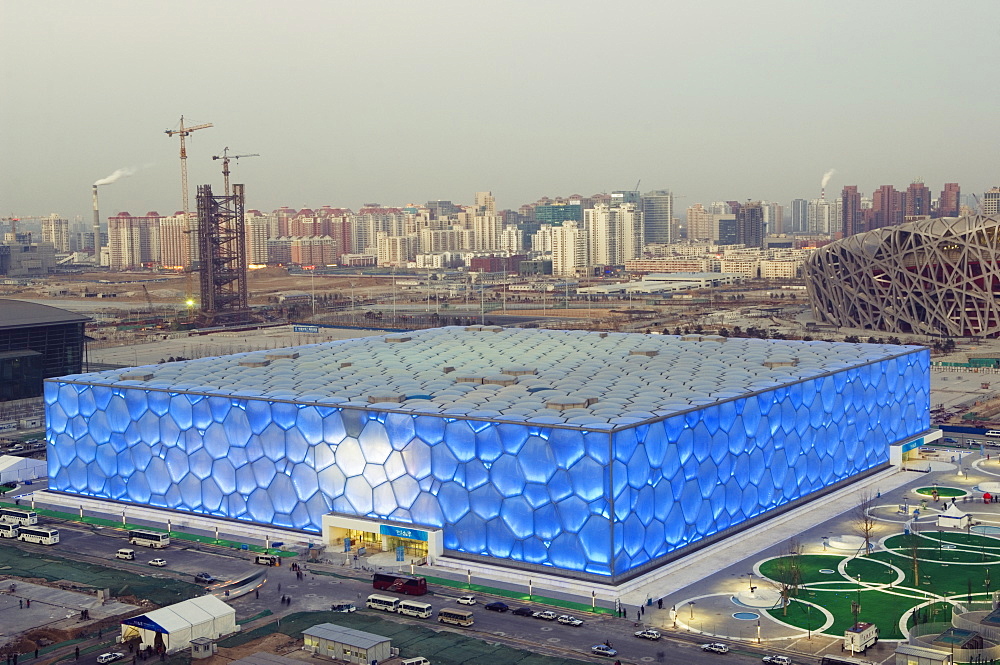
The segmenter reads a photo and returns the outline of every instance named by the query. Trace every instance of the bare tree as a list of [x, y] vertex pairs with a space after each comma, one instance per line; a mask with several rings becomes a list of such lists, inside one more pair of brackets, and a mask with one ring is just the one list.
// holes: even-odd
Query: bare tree
[[909, 551], [915, 587], [919, 588], [920, 584], [919, 570], [920, 548], [920, 536], [917, 534], [914, 523], [913, 528], [907, 538], [907, 544]]
[[853, 527], [857, 533], [863, 538], [865, 543], [864, 550], [864, 554], [869, 553], [873, 548], [871, 541], [873, 533], [877, 525], [877, 521], [873, 513], [876, 497], [870, 490], [866, 490], [859, 493], [859, 498], [858, 503], [852, 512], [851, 521]]
[[788, 544], [789, 553], [775, 560], [772, 576], [764, 579], [779, 593], [782, 601], [782, 610], [783, 616], [787, 614], [788, 607], [793, 596], [797, 596], [801, 578], [800, 546], [793, 538]]

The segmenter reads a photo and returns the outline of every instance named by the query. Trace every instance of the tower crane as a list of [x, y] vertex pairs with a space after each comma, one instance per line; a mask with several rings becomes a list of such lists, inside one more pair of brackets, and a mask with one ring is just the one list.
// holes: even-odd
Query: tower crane
[[186, 162], [187, 158], [185, 138], [192, 132], [199, 130], [213, 127], [213, 123], [206, 123], [193, 126], [185, 126], [184, 121], [184, 116], [182, 115], [180, 120], [179, 129], [173, 130], [168, 129], [164, 131], [169, 137], [179, 136], [180, 140], [180, 149], [182, 192], [182, 209], [186, 220], [188, 220], [189, 210], [189, 197], [188, 178]]
[[222, 160], [223, 164], [223, 169], [225, 193], [227, 197], [230, 195], [230, 185], [229, 174], [230, 176], [229, 164], [230, 160], [248, 157], [255, 157], [261, 155], [254, 153], [255, 154], [232, 155], [228, 154], [229, 148], [225, 146], [222, 155], [214, 156], [211, 158], [214, 160]]

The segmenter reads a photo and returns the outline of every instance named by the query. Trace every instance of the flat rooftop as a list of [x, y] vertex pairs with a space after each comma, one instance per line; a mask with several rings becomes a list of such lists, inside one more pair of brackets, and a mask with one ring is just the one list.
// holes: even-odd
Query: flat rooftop
[[710, 335], [676, 336], [471, 326], [439, 328], [345, 340], [62, 377], [50, 381], [181, 392], [498, 420], [601, 428], [633, 423], [735, 398], [835, 372], [921, 351], [925, 347], [727, 338]]

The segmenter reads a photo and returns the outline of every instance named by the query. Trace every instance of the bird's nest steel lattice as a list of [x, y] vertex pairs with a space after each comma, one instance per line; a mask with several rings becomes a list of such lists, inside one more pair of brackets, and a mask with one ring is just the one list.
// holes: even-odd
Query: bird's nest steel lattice
[[1000, 336], [1000, 230], [1000, 217], [974, 215], [954, 218], [926, 219], [858, 234], [830, 244], [814, 252], [805, 262], [805, 275], [816, 321], [844, 327], [952, 337], [996, 337]]

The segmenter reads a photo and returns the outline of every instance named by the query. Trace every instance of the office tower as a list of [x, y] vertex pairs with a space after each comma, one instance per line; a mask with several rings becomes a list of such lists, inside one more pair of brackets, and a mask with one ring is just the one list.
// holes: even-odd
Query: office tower
[[426, 206], [430, 212], [432, 219], [445, 219], [451, 215], [461, 212], [461, 208], [450, 201], [443, 200], [427, 201]]
[[873, 194], [873, 229], [897, 225], [903, 222], [902, 194], [890, 185], [882, 185]]
[[929, 217], [932, 213], [931, 203], [932, 203], [931, 193], [928, 187], [921, 181], [915, 180], [909, 186], [904, 194], [904, 218], [909, 219], [920, 217]]
[[568, 221], [557, 227], [545, 227], [551, 229], [552, 255], [552, 265], [553, 275], [571, 277], [576, 275], [578, 268], [584, 268], [589, 264], [588, 257], [588, 234], [583, 228], [583, 224], [573, 221]]
[[764, 231], [763, 213], [761, 201], [743, 203], [736, 212], [736, 227], [737, 243], [746, 245], [748, 247], [763, 247]]
[[625, 261], [635, 258], [641, 255], [645, 235], [644, 231], [643, 214], [634, 203], [624, 203], [616, 207], [600, 204], [591, 209], [585, 210], [584, 217], [590, 248], [589, 263], [599, 265], [623, 265]]
[[715, 215], [724, 215], [729, 214], [733, 212], [729, 203], [727, 202], [717, 201], [710, 204], [708, 211]]
[[725, 245], [737, 244], [740, 242], [739, 237], [737, 219], [736, 215], [730, 213], [713, 215], [714, 235], [711, 239], [716, 241], [720, 244]]
[[791, 226], [792, 233], [804, 233], [808, 231], [808, 201], [804, 199], [793, 199], [790, 206]]
[[959, 216], [960, 212], [961, 191], [958, 183], [945, 183], [944, 188], [941, 192], [938, 203], [937, 212], [937, 217], [955, 217]]
[[713, 215], [702, 206], [699, 202], [687, 208], [687, 240], [694, 240], [717, 239], [717, 233], [713, 231]]
[[1000, 187], [994, 187], [984, 193], [982, 201], [982, 214], [989, 216], [994, 216], [1000, 214]]
[[675, 239], [671, 231], [673, 216], [673, 194], [667, 190], [655, 190], [642, 195], [640, 208], [643, 214], [644, 234], [644, 244], [659, 243], [665, 244], [673, 242]]
[[618, 190], [612, 192], [608, 204], [613, 207], [619, 206], [626, 203], [630, 203], [636, 205], [637, 207], [641, 205], [641, 197], [638, 191], [632, 191]]
[[533, 213], [534, 221], [540, 224], [558, 225], [565, 221], [583, 221], [583, 207], [578, 201], [574, 203], [553, 203], [537, 205], [533, 207]]
[[41, 224], [42, 238], [42, 242], [47, 242], [52, 244], [56, 252], [63, 253], [72, 251], [70, 240], [69, 221], [60, 217], [54, 213], [46, 217], [42, 218]]
[[863, 224], [861, 196], [858, 190], [857, 186], [845, 186], [842, 191], [841, 198], [842, 203], [841, 212], [841, 223], [840, 227], [844, 238], [866, 230]]

